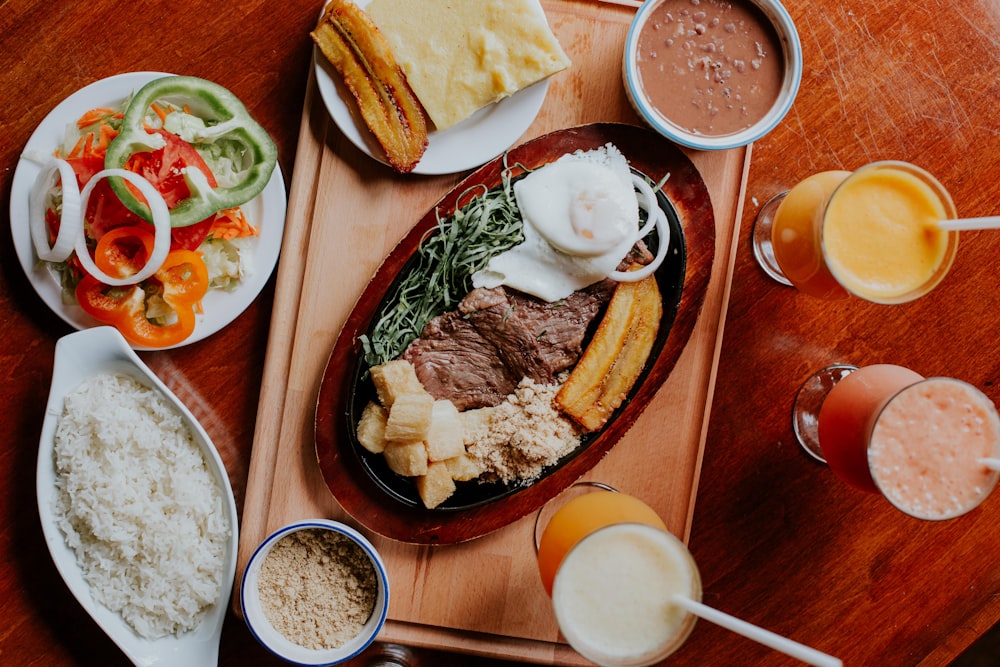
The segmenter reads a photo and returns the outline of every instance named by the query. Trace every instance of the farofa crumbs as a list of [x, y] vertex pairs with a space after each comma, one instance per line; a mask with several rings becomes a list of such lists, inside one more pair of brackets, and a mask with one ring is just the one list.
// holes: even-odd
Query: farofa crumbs
[[270, 623], [287, 639], [303, 647], [316, 650], [337, 648], [357, 635], [370, 617], [374, 609], [377, 590], [376, 573], [369, 557], [362, 547], [345, 535], [334, 531], [321, 529], [306, 529], [291, 533], [277, 542], [265, 558], [259, 575], [258, 586], [263, 612]]
[[503, 403], [491, 409], [487, 423], [479, 432], [468, 435], [467, 453], [480, 462], [486, 476], [492, 475], [507, 483], [527, 483], [538, 479], [545, 467], [553, 464], [580, 445], [580, 437], [578, 428], [555, 407], [554, 399], [561, 386], [539, 384], [525, 377]]

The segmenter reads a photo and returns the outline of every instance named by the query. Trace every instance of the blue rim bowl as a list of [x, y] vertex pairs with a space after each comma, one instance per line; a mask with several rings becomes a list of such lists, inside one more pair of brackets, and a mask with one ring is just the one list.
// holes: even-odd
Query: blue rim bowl
[[745, 146], [765, 136], [784, 118], [794, 102], [802, 78], [803, 62], [801, 45], [795, 25], [786, 9], [778, 0], [746, 0], [756, 6], [772, 23], [782, 47], [784, 59], [784, 78], [778, 97], [770, 109], [757, 123], [739, 132], [723, 135], [706, 135], [690, 132], [674, 124], [652, 106], [643, 93], [639, 78], [637, 59], [637, 45], [640, 31], [662, 0], [646, 0], [637, 12], [629, 28], [624, 50], [622, 68], [623, 83], [630, 103], [642, 119], [657, 132], [680, 145], [699, 150], [722, 150]]
[[[255, 639], [274, 655], [290, 663], [307, 667], [316, 667], [339, 664], [356, 657], [372, 643], [384, 625], [389, 605], [389, 586], [384, 562], [374, 546], [357, 530], [339, 522], [323, 519], [311, 519], [292, 523], [274, 532], [259, 545], [252, 555], [243, 574], [240, 587], [240, 604], [244, 620]], [[309, 529], [323, 529], [338, 532], [348, 537], [361, 547], [368, 556], [375, 570], [378, 587], [374, 609], [371, 616], [358, 635], [339, 647], [330, 649], [310, 649], [296, 644], [285, 637], [269, 623], [261, 606], [258, 585], [258, 579], [262, 563], [273, 546], [280, 540], [291, 533]]]

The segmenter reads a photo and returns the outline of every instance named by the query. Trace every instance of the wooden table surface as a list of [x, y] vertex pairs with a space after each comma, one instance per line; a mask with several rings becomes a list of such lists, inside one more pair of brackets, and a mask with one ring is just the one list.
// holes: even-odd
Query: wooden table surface
[[[833, 361], [901, 363], [923, 373], [964, 378], [1000, 402], [1000, 300], [996, 295], [1000, 233], [964, 232], [954, 269], [933, 295], [910, 305], [885, 307], [852, 300], [827, 304], [770, 282], [754, 263], [748, 242], [753, 216], [769, 195], [818, 169], [853, 168], [875, 159], [907, 159], [931, 170], [950, 190], [961, 215], [1000, 214], [1000, 104], [996, 73], [1000, 50], [1000, 13], [992, 0], [897, 0], [878, 4], [856, 0], [803, 0], [788, 5], [804, 46], [805, 68], [799, 97], [783, 124], [753, 147], [740, 241], [690, 542], [709, 604], [839, 656], [849, 665], [949, 665], [1000, 620], [1000, 493], [965, 518], [939, 524], [907, 519], [878, 498], [853, 491], [798, 451], [788, 422], [791, 401], [799, 384], [814, 370]], [[0, 150], [4, 223], [0, 228], [0, 420], [7, 434], [0, 444], [0, 593], [6, 627], [0, 635], [0, 662], [7, 664], [128, 664], [76, 603], [51, 564], [38, 523], [34, 489], [35, 456], [57, 339], [71, 330], [38, 299], [14, 256], [8, 218], [11, 184], [20, 151], [41, 118], [62, 99], [86, 84], [123, 71], [154, 70], [196, 75], [217, 81], [237, 94], [274, 137], [289, 184], [312, 48], [308, 35], [320, 9], [320, 2], [245, 0], [232, 8], [203, 0], [167, 5], [151, 2], [36, 3], [30, 0], [0, 0]], [[178, 350], [141, 354], [146, 361], [189, 406], [210, 433], [227, 465], [239, 506], [243, 499], [273, 297], [273, 280], [251, 307], [220, 334]], [[702, 621], [670, 664], [795, 664], [794, 662]], [[252, 638], [240, 619], [231, 615], [224, 630], [220, 664], [277, 664]], [[422, 648], [414, 662], [429, 665], [502, 665], [500, 661], [445, 655]], [[375, 649], [350, 664], [365, 665]]]

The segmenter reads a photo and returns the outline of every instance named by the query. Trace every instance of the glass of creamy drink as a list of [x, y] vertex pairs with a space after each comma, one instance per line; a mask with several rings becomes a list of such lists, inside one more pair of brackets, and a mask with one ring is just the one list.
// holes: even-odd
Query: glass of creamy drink
[[[816, 396], [802, 398], [810, 382], [800, 392], [793, 410], [795, 422], [816, 423], [813, 441], [801, 443], [815, 457], [826, 462], [836, 475], [857, 489], [880, 494], [901, 511], [920, 520], [943, 520], [958, 517], [977, 507], [992, 492], [1000, 478], [1000, 471], [991, 468], [987, 461], [1000, 456], [1000, 417], [993, 402], [980, 390], [964, 381], [943, 377], [925, 378], [910, 369], [890, 364], [877, 364], [859, 368], [841, 364], [819, 372], [827, 378], [824, 396], [821, 383], [815, 383]], [[812, 411], [808, 417], [800, 413]]]
[[606, 486], [583, 483], [568, 490], [569, 500], [559, 506], [543, 526], [536, 522], [536, 543], [541, 581], [552, 598], [553, 609], [562, 634], [577, 653], [603, 667], [637, 667], [656, 664], [681, 647], [695, 625], [696, 617], [674, 602], [678, 595], [700, 603], [702, 589], [698, 568], [684, 544], [668, 531], [657, 514], [640, 500]]
[[931, 174], [913, 164], [897, 161], [873, 162], [855, 171], [825, 171], [813, 175], [765, 203], [758, 214], [753, 232], [754, 253], [760, 265], [772, 278], [812, 296], [832, 300], [855, 296], [875, 303], [894, 304], [911, 301], [933, 290], [947, 274], [956, 254], [959, 232], [939, 229], [938, 222], [958, 217], [949, 193]]
[[578, 653], [601, 667], [639, 667], [659, 663], [682, 646], [699, 617], [817, 667], [843, 667], [839, 659], [703, 604], [701, 578], [695, 562], [684, 543], [672, 534], [654, 510], [638, 499], [597, 482], [579, 482], [537, 513], [534, 536], [541, 582], [552, 599], [553, 610], [563, 636]]

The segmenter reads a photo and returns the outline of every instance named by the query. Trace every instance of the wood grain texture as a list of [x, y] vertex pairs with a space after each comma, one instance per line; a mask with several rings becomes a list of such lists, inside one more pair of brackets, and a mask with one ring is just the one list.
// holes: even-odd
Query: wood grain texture
[[[728, 310], [693, 518], [671, 508], [666, 519], [687, 534], [705, 582], [707, 602], [837, 655], [852, 665], [997, 665], [997, 633], [987, 634], [1000, 618], [999, 498], [992, 498], [973, 514], [948, 524], [922, 524], [899, 516], [878, 500], [845, 487], [797, 451], [788, 422], [791, 397], [803, 377], [828, 361], [890, 361], [969, 380], [998, 400], [1000, 306], [994, 273], [1000, 234], [964, 233], [951, 275], [930, 298], [905, 306], [815, 302], [769, 282], [752, 260], [748, 235], [756, 209], [775, 191], [820, 168], [852, 168], [876, 158], [909, 159], [931, 170], [951, 191], [961, 215], [996, 214], [1000, 191], [1000, 113], [997, 69], [1000, 20], [995, 1], [805, 0], [785, 3], [798, 27], [806, 56], [802, 88], [792, 111], [777, 129], [753, 147], [744, 212], [732, 247], [735, 263]], [[337, 210], [337, 221], [370, 220], [364, 207], [337, 209], [341, 187], [378, 195], [379, 168], [345, 142], [307, 98], [312, 43], [307, 36], [319, 13], [321, 2], [248, 0], [233, 6], [196, 0], [179, 3], [38, 3], [31, 0], [0, 0], [0, 95], [6, 112], [0, 119], [0, 376], [2, 380], [0, 466], [0, 586], [7, 631], [0, 637], [3, 664], [127, 665], [121, 654], [75, 603], [49, 559], [37, 520], [33, 471], [55, 341], [70, 329], [40, 302], [20, 270], [11, 243], [8, 214], [11, 182], [19, 153], [37, 123], [60, 100], [92, 81], [130, 70], [163, 70], [208, 77], [234, 90], [275, 138], [288, 186], [304, 170], [335, 169], [335, 183], [323, 192], [289, 188], [290, 211]], [[248, 479], [263, 474], [250, 459], [253, 440], [284, 437], [260, 428], [276, 395], [305, 411], [313, 388], [292, 375], [303, 370], [285, 359], [284, 373], [262, 385], [264, 365], [290, 350], [295, 331], [271, 316], [273, 304], [302, 298], [287, 275], [305, 273], [309, 236], [285, 249], [275, 282], [225, 331], [188, 348], [141, 355], [202, 422], [223, 454], [242, 512], [281, 512], [303, 503], [294, 488], [243, 504]], [[595, 120], [635, 122], [617, 77], [617, 38], [630, 11], [590, 0], [546, 0], [545, 6], [562, 39], [602, 67], [572, 71], [559, 98], [527, 136]], [[487, 575], [451, 581], [416, 563], [400, 572], [394, 594], [412, 611], [426, 587], [463, 585], [471, 592], [455, 610], [434, 609], [432, 621], [444, 625], [468, 615], [475, 627], [488, 627], [500, 607], [513, 627], [550, 627], [523, 592], [498, 601], [489, 591], [501, 577], [534, 576], [514, 565], [527, 554], [508, 553], [503, 541], [486, 538], [482, 546], [496, 561]], [[480, 657], [494, 650], [493, 636], [479, 632], [462, 636], [460, 655], [443, 652], [434, 628], [399, 621], [384, 636], [417, 646], [413, 667], [508, 667], [513, 662]], [[707, 623], [700, 623], [670, 665], [799, 664]], [[225, 624], [220, 665], [277, 665], [233, 614]], [[414, 218], [394, 233], [374, 223], [354, 232], [338, 228], [338, 237], [372, 244], [371, 258], [385, 257]], [[404, 204], [418, 216], [458, 179], [417, 178], [425, 193], [403, 188]], [[699, 168], [740, 181], [743, 164], [713, 153], [692, 156]], [[310, 278], [329, 281], [375, 268], [364, 264], [311, 268]], [[682, 405], [707, 400], [701, 384], [683, 383], [665, 395]], [[520, 645], [515, 653], [537, 662], [572, 659], [571, 653]], [[336, 331], [309, 329], [323, 340], [313, 347], [322, 356]], [[689, 377], [697, 377], [710, 361], [688, 357]], [[601, 465], [617, 470], [629, 456], [614, 451]], [[437, 561], [465, 556], [461, 547], [432, 554]], [[307, 500], [313, 513], [337, 512], [336, 506]], [[362, 667], [380, 648], [376, 646], [349, 666]], [[641, 421], [634, 430], [655, 433], [660, 425]], [[965, 648], [983, 635], [975, 655]]]
[[[808, 2], [787, 4], [799, 31], [805, 55], [801, 91], [790, 113], [777, 129], [755, 145], [727, 325], [691, 540], [710, 604], [831, 653], [854, 665], [945, 665], [1000, 618], [1000, 563], [995, 556], [1000, 533], [1000, 495], [995, 494], [973, 513], [952, 522], [932, 523], [905, 518], [877, 496], [854, 491], [797, 449], [788, 416], [796, 389], [809, 374], [830, 362], [902, 364], [922, 374], [960, 377], [1000, 400], [998, 299], [992, 267], [1000, 247], [1000, 235], [981, 232], [962, 234], [954, 267], [939, 288], [922, 300], [903, 306], [878, 306], [859, 301], [820, 302], [771, 282], [753, 261], [748, 238], [756, 211], [773, 193], [814, 172], [827, 169], [853, 169], [875, 159], [906, 159], [930, 170], [949, 189], [961, 216], [996, 214], [1000, 112], [995, 103], [998, 24], [995, 3], [968, 3], [960, 8], [937, 0], [876, 5], [850, 1], [839, 3]], [[708, 654], [716, 664], [794, 664], [749, 642], [733, 642], [726, 632], [702, 623], [677, 657], [681, 663]]]
[[[303, 124], [324, 147], [314, 168], [311, 160], [293, 181], [287, 230], [308, 237], [299, 298], [276, 301], [271, 327], [294, 327], [290, 348], [270, 348], [264, 375], [265, 392], [271, 381], [284, 381], [284, 397], [260, 405], [253, 457], [275, 462], [265, 471], [254, 459], [248, 483], [250, 503], [266, 509], [263, 514], [243, 514], [240, 564], [268, 532], [292, 520], [321, 515], [357, 523], [334, 499], [320, 473], [313, 444], [314, 408], [331, 350], [363, 290], [393, 247], [462, 175], [418, 179], [400, 177], [359, 152], [338, 133], [314, 95]], [[690, 156], [708, 189], [710, 205], [694, 180], [685, 178], [687, 159], [657, 158], [655, 150], [624, 150], [638, 155], [637, 168], [659, 172], [673, 166], [678, 180], [670, 185], [688, 225], [714, 225], [714, 230], [691, 229], [690, 307], [679, 312], [677, 330], [692, 341], [673, 350], [674, 370], [649, 407], [590, 475], [638, 494], [660, 511], [677, 534], [685, 536], [689, 527], [726, 294], [747, 151]], [[433, 645], [485, 654], [575, 665], [581, 660], [559, 638], [549, 603], [538, 581], [531, 545], [531, 516], [471, 542], [434, 549], [370, 535], [385, 559], [391, 581], [404, 581], [404, 596], [393, 596], [384, 639]], [[559, 2], [546, 6], [554, 28], [576, 67], [553, 79], [545, 105], [524, 139], [598, 120], [636, 122], [620, 84], [620, 55], [630, 15], [619, 8]], [[407, 515], [377, 498], [363, 508], [367, 519], [394, 526]], [[337, 278], [337, 289], [329, 289], [330, 265], [352, 267]], [[537, 493], [554, 494], [554, 479], [540, 483]], [[318, 192], [314, 199], [304, 195], [299, 209], [297, 192]], [[628, 145], [638, 141], [627, 132], [621, 135]], [[708, 204], [715, 216], [696, 213]], [[334, 483], [347, 484], [339, 468]], [[317, 153], [303, 147], [307, 161]], [[255, 500], [261, 494], [270, 497], [266, 504]], [[279, 276], [278, 293], [287, 289]]]

